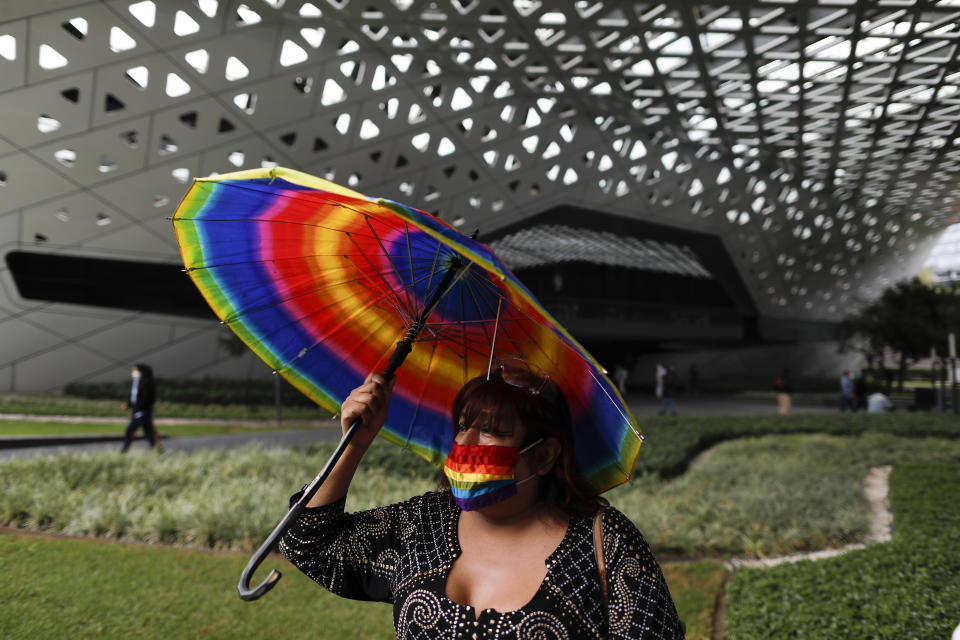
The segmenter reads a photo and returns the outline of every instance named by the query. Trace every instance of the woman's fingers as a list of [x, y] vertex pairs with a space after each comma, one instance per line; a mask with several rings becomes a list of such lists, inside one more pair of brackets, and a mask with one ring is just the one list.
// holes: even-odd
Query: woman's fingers
[[375, 433], [381, 426], [385, 418], [391, 392], [395, 381], [395, 377], [388, 378], [376, 373], [370, 373], [362, 385], [353, 390], [341, 407], [341, 420], [343, 428], [347, 429], [357, 417], [361, 418], [364, 427], [371, 430]]

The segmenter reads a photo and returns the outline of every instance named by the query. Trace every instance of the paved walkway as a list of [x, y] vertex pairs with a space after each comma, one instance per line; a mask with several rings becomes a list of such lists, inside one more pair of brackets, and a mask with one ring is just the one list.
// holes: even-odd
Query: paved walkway
[[[163, 445], [166, 452], [192, 451], [202, 449], [228, 449], [257, 444], [272, 447], [298, 447], [323, 442], [337, 442], [340, 436], [339, 430], [324, 428], [222, 435], [181, 437], [164, 439]], [[20, 457], [32, 457], [40, 455], [55, 455], [67, 453], [106, 451], [119, 451], [122, 441], [122, 436], [111, 442], [106, 442], [75, 444], [58, 444], [51, 446], [4, 449], [0, 450], [0, 461]], [[131, 446], [132, 450], [149, 450], [149, 445], [141, 435]]]
[[[340, 436], [330, 420], [309, 422], [303, 421], [291, 422], [289, 431], [276, 431], [241, 434], [168, 438], [164, 440], [165, 451], [191, 451], [201, 449], [227, 449], [257, 444], [268, 446], [304, 446], [320, 442], [336, 442]], [[777, 410], [775, 398], [762, 398], [710, 395], [679, 396], [675, 399], [680, 415], [774, 415]], [[118, 428], [115, 440], [107, 442], [68, 444], [62, 442], [49, 446], [0, 449], [0, 460], [41, 455], [55, 455], [67, 452], [108, 451], [120, 449], [122, 428]], [[626, 399], [641, 426], [647, 421], [656, 420], [660, 404], [651, 396], [630, 394]], [[97, 422], [125, 424], [126, 418], [6, 415], [0, 415], [0, 419], [77, 422]], [[188, 423], [193, 424], [241, 424], [260, 425], [265, 423], [237, 420], [157, 419], [156, 423], [161, 431], [164, 424]], [[821, 406], [795, 406], [793, 413], [835, 413], [837, 409]], [[135, 441], [132, 448], [145, 450], [149, 447], [143, 438]]]
[[[679, 415], [776, 415], [778, 410], [776, 397], [771, 394], [770, 398], [750, 396], [735, 396], [705, 394], [696, 396], [678, 395], [674, 399]], [[628, 394], [626, 399], [634, 415], [640, 423], [646, 418], [655, 417], [662, 405], [651, 395], [642, 395]], [[814, 414], [837, 413], [839, 409], [823, 405], [793, 405], [792, 414]]]

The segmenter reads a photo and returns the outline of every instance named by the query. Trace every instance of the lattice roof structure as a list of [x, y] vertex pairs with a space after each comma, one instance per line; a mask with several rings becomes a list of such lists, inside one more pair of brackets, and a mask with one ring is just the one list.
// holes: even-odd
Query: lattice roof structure
[[[0, 223], [5, 247], [171, 261], [177, 252], [167, 219], [192, 177], [254, 166], [285, 165], [332, 179], [369, 194], [403, 201], [485, 234], [562, 204], [716, 234], [723, 239], [761, 314], [836, 320], [889, 282], [918, 270], [938, 230], [956, 219], [960, 67], [956, 66], [960, 0], [659, 2], [606, 2], [583, 0], [312, 0], [104, 0], [100, 2], [6, 0], [0, 13]], [[16, 316], [29, 306], [12, 294], [3, 306]]]

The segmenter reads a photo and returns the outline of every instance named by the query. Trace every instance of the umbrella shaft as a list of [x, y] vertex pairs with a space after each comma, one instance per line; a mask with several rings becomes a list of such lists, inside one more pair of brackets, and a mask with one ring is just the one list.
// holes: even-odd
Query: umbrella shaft
[[[318, 476], [306, 487], [296, 504], [291, 507], [287, 514], [268, 536], [248, 562], [242, 573], [238, 586], [240, 597], [247, 601], [256, 600], [271, 589], [281, 577], [280, 571], [272, 571], [262, 583], [254, 588], [249, 587], [253, 573], [293, 523], [330, 474], [360, 426], [362, 419], [358, 417], [351, 424]], [[398, 342], [382, 375], [389, 377], [393, 375], [412, 350], [412, 346], [426, 324], [427, 318], [448, 290], [454, 279], [465, 267], [465, 263], [458, 261], [448, 268], [433, 295], [423, 309], [421, 314], [405, 333], [403, 338]]]
[[381, 374], [386, 377], [393, 376], [402, 363], [412, 350], [412, 346], [425, 326], [428, 317], [446, 293], [454, 280], [465, 268], [465, 263], [459, 261], [449, 266], [431, 298], [424, 307], [418, 318], [406, 331], [403, 338], [399, 341], [386, 367]]

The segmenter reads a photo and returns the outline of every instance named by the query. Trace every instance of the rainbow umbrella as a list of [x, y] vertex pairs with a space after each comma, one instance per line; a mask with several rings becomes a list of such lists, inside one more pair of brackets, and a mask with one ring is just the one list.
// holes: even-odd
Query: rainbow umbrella
[[[452, 444], [451, 407], [456, 394], [466, 381], [487, 371], [500, 358], [519, 358], [544, 371], [564, 392], [572, 413], [577, 464], [600, 492], [628, 480], [642, 441], [639, 428], [604, 369], [555, 321], [530, 292], [488, 248], [427, 213], [387, 200], [370, 198], [327, 181], [278, 166], [196, 179], [172, 218], [185, 268], [218, 317], [271, 367], [319, 405], [335, 414], [344, 398], [374, 370], [393, 374], [402, 361], [382, 436], [441, 467]], [[316, 488], [309, 486], [301, 501], [304, 505]]]

